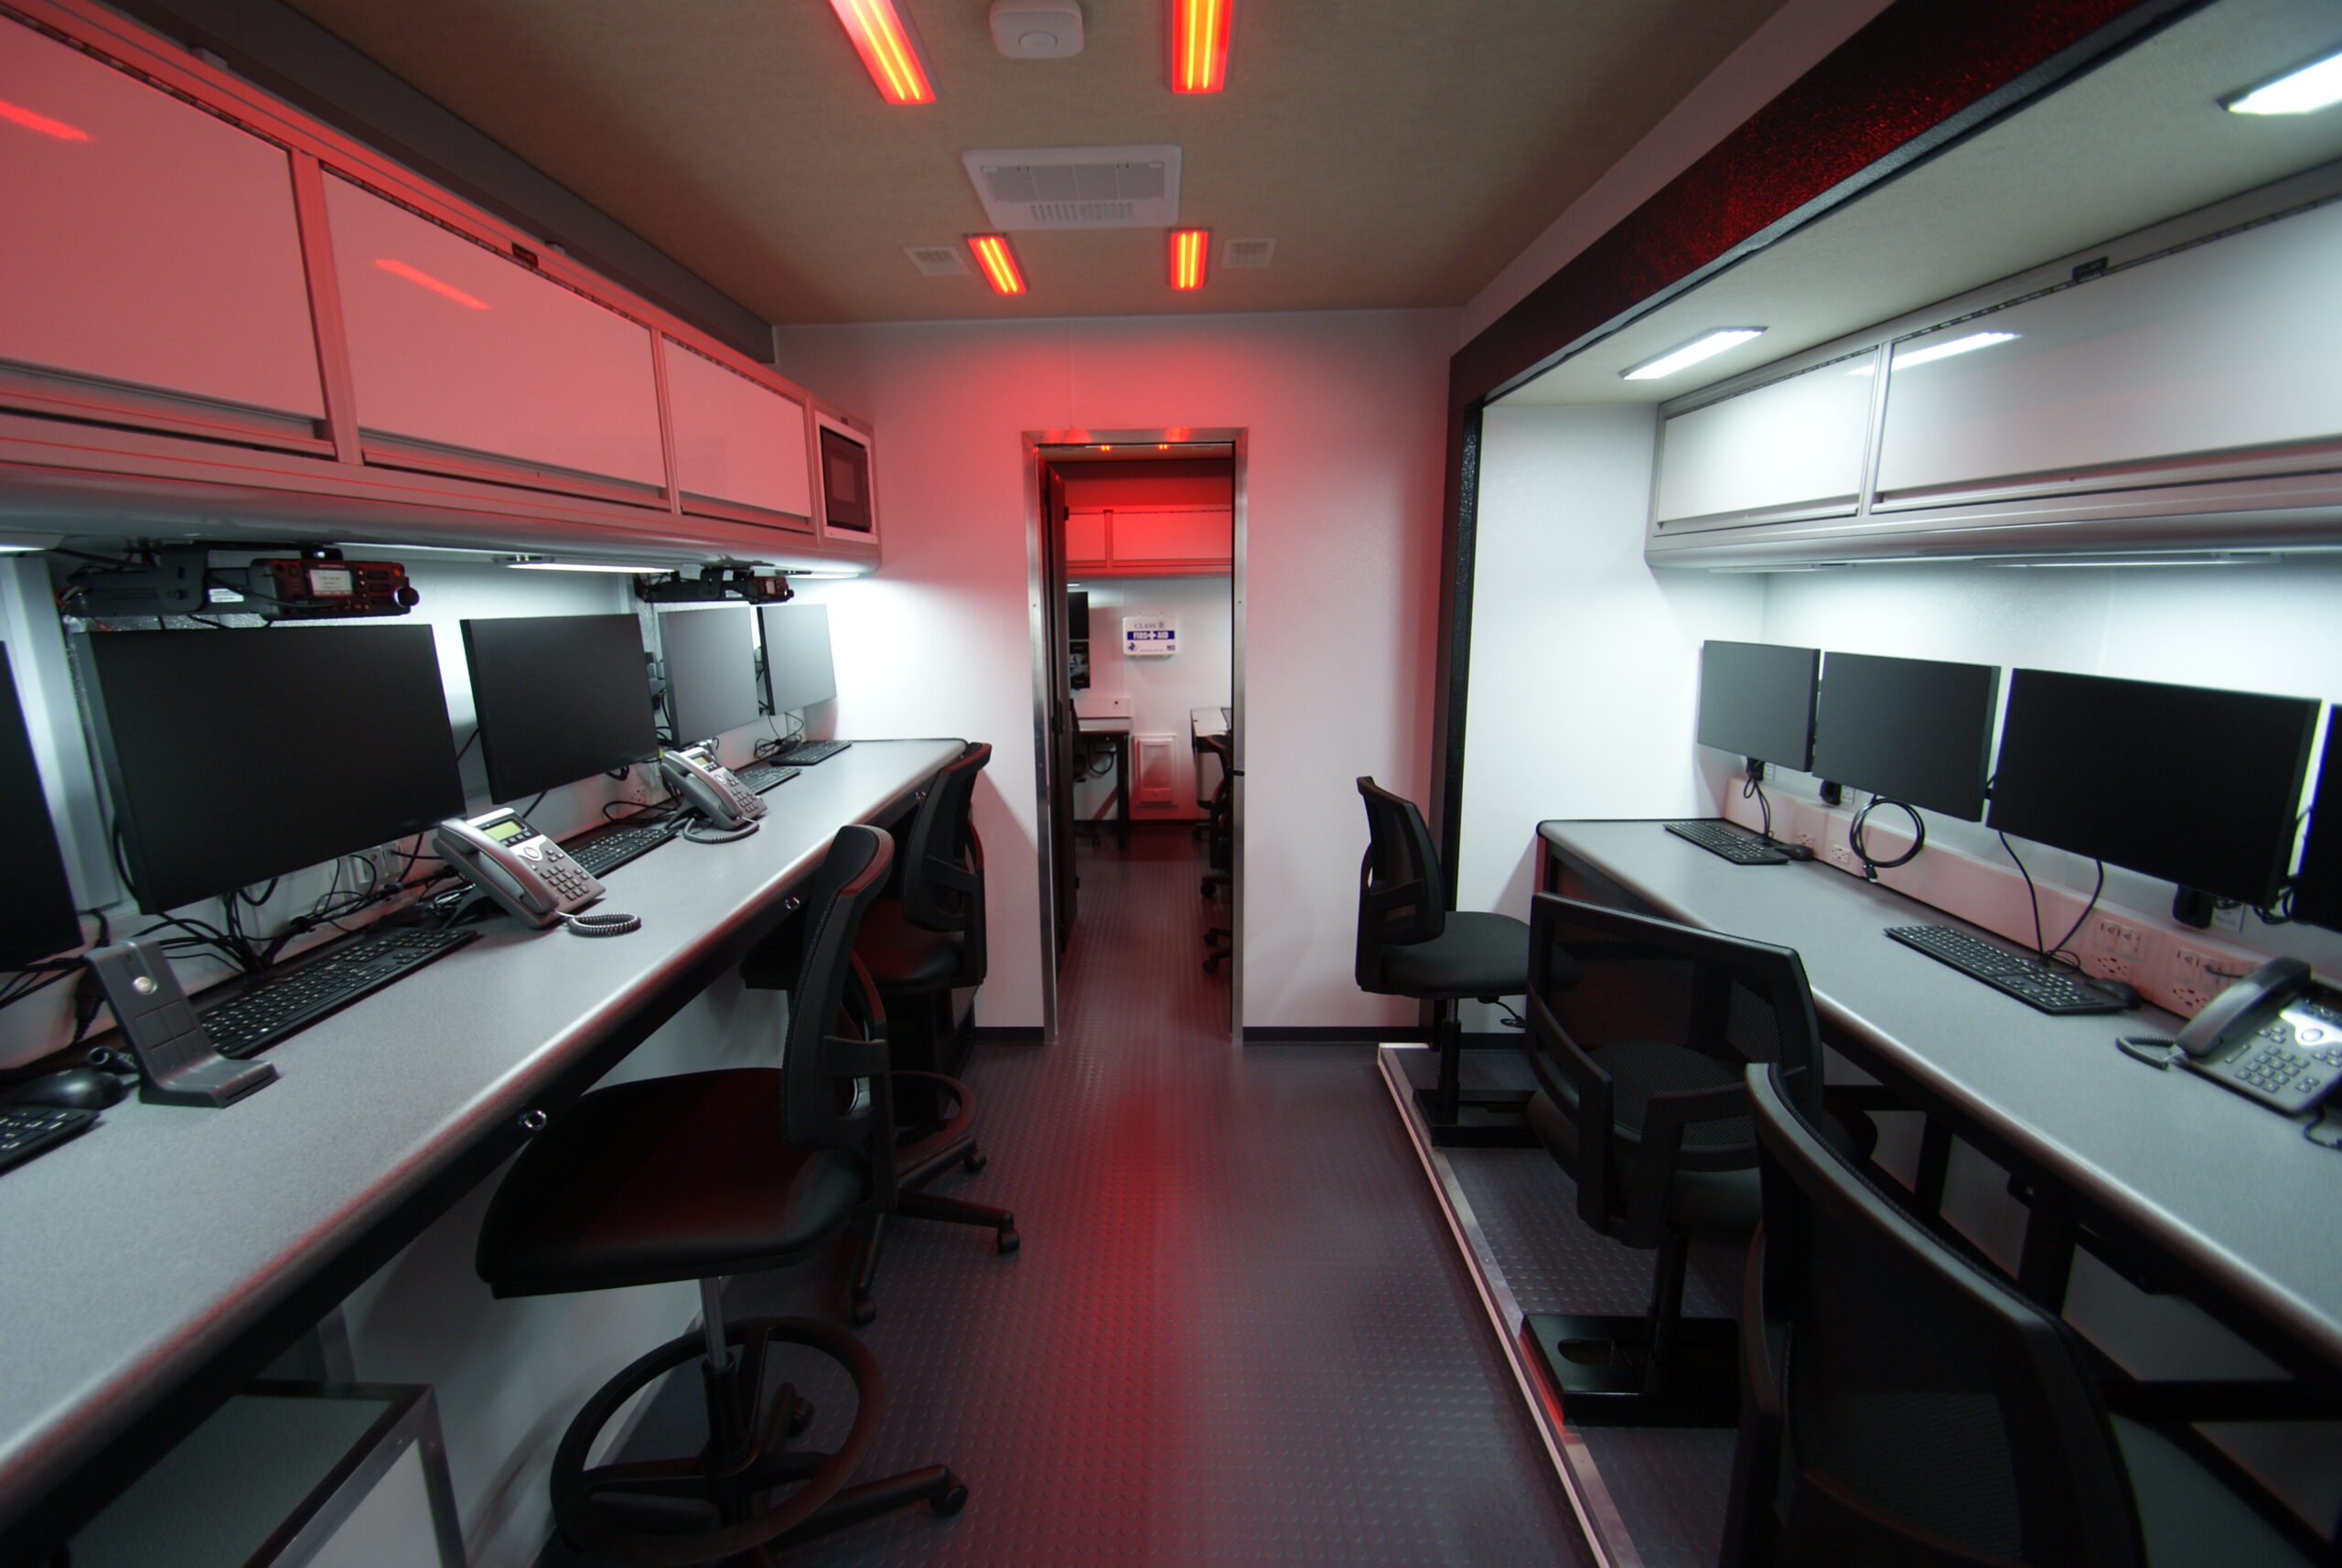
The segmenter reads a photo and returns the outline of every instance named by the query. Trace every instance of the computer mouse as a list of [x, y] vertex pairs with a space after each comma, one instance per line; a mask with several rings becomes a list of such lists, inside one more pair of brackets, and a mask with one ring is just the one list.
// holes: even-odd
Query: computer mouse
[[100, 1110], [113, 1106], [125, 1098], [129, 1090], [120, 1078], [92, 1068], [77, 1068], [48, 1075], [17, 1087], [6, 1095], [12, 1102], [65, 1108]]
[[1795, 862], [1811, 861], [1816, 857], [1812, 849], [1801, 843], [1777, 842], [1774, 846], [1789, 860]]
[[2137, 988], [2123, 981], [2110, 978], [2093, 977], [2085, 983], [2119, 1003], [2127, 1010], [2135, 1010], [2143, 1004], [2143, 995]]

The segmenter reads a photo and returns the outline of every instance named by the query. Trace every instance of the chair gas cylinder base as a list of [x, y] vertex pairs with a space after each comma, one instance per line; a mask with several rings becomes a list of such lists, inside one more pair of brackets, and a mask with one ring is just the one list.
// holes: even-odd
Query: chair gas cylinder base
[[1738, 1330], [1731, 1319], [1681, 1319], [1668, 1326], [1671, 1335], [1663, 1364], [1655, 1365], [1652, 1357], [1653, 1321], [1649, 1317], [1531, 1314], [1524, 1320], [1542, 1370], [1560, 1402], [1563, 1422], [1568, 1427], [1733, 1427], [1738, 1413]]
[[[1418, 1087], [1414, 1092], [1415, 1104], [1432, 1144], [1438, 1147], [1537, 1147], [1537, 1139], [1525, 1122], [1525, 1109], [1531, 1091], [1513, 1090], [1457, 1094], [1452, 1106], [1446, 1103], [1440, 1085]], [[1449, 1070], [1443, 1062], [1443, 1075]]]

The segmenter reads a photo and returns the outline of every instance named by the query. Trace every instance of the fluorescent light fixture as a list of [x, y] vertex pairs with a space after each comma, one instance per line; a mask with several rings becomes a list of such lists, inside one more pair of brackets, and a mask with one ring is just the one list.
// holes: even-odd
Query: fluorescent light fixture
[[1200, 229], [1182, 229], [1170, 232], [1168, 255], [1170, 285], [1176, 290], [1192, 290], [1200, 288], [1205, 281], [1206, 257], [1210, 231]]
[[373, 263], [380, 269], [406, 280], [470, 309], [485, 311], [490, 306], [473, 295], [404, 262], [392, 258], [378, 258]]
[[[1967, 353], [2015, 339], [2023, 335], [2009, 332], [1990, 331], [1971, 334], [1918, 349], [1903, 351], [1894, 355], [1892, 362], [1894, 370], [1904, 370], [1935, 360]], [[1875, 372], [1875, 363], [1866, 363], [1851, 370], [1850, 374], [1869, 375]]]
[[1759, 337], [1769, 328], [1757, 327], [1715, 329], [1656, 358], [1619, 372], [1622, 379], [1641, 380], [1662, 378]]
[[923, 49], [912, 20], [899, 0], [831, 0], [832, 6], [847, 32], [867, 72], [887, 103], [906, 105], [933, 102], [935, 98]]
[[843, 570], [812, 570], [809, 571], [787, 570], [785, 575], [795, 581], [854, 580], [866, 574], [861, 572]]
[[2072, 558], [2045, 558], [1985, 562], [1989, 565], [2025, 569], [2111, 569], [2229, 567], [2276, 564], [2283, 558], [2274, 553], [2187, 553], [2185, 554], [2079, 556]]
[[664, 575], [676, 569], [671, 566], [614, 563], [554, 560], [542, 557], [517, 557], [503, 562], [506, 566], [516, 569], [646, 575]]
[[2342, 51], [2338, 51], [2220, 101], [2222, 107], [2233, 113], [2265, 115], [2309, 113], [2342, 102]]
[[0, 553], [12, 554], [37, 553], [53, 548], [61, 543], [62, 535], [52, 533], [12, 532], [0, 533]]
[[1170, 0], [1170, 70], [1173, 91], [1183, 94], [1219, 92], [1224, 88], [1233, 0]]
[[77, 126], [47, 116], [28, 108], [0, 100], [0, 119], [52, 138], [74, 142], [86, 142], [91, 139], [89, 133]]
[[967, 244], [988, 282], [997, 294], [1006, 295], [1022, 294], [1026, 286], [1006, 235], [994, 233], [967, 236]]

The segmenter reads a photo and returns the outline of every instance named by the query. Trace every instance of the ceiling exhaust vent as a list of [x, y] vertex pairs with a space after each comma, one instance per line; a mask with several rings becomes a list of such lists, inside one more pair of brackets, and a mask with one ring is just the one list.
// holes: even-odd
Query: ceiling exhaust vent
[[1228, 269], [1266, 268], [1270, 265], [1277, 242], [1273, 239], [1229, 239], [1223, 243], [1222, 266]]
[[1180, 150], [1173, 145], [1005, 149], [964, 152], [962, 160], [993, 226], [1002, 231], [1176, 226], [1178, 215]]
[[964, 275], [970, 271], [958, 246], [944, 245], [940, 246], [911, 246], [904, 248], [905, 253], [922, 274], [929, 276]]

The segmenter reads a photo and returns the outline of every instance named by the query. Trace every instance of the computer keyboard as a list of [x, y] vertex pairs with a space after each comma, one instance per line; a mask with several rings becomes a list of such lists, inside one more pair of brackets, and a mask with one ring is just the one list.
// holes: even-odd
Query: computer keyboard
[[852, 743], [834, 740], [803, 741], [790, 748], [773, 754], [768, 760], [779, 764], [794, 766], [808, 766], [823, 761], [849, 747]]
[[0, 1172], [14, 1167], [82, 1133], [98, 1120], [98, 1111], [33, 1105], [0, 1105]]
[[2062, 1015], [2106, 1014], [2125, 1011], [2123, 1004], [2071, 972], [2048, 967], [2031, 955], [2013, 952], [1956, 928], [1939, 926], [1887, 927], [1885, 935], [2046, 1013]]
[[201, 1013], [199, 1020], [214, 1048], [225, 1057], [246, 1058], [478, 938], [478, 932], [404, 928], [363, 937]]
[[761, 760], [750, 763], [736, 770], [736, 775], [751, 790], [761, 793], [796, 778], [802, 769], [795, 767], [783, 767], [768, 761]]
[[1666, 830], [1721, 857], [1740, 865], [1788, 865], [1791, 857], [1744, 831], [1714, 820], [1665, 823]]
[[591, 836], [562, 844], [563, 852], [589, 875], [598, 878], [669, 841], [680, 831], [680, 819], [663, 817], [655, 821], [625, 822], [594, 832]]

